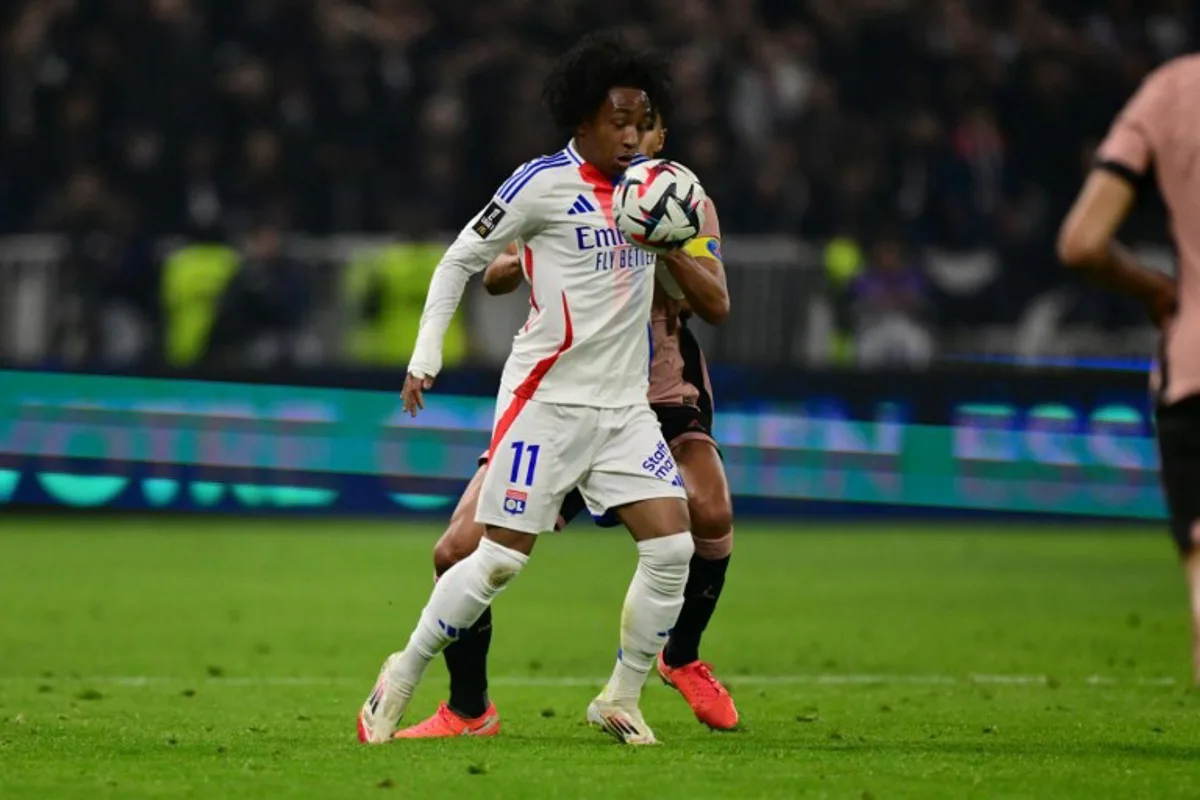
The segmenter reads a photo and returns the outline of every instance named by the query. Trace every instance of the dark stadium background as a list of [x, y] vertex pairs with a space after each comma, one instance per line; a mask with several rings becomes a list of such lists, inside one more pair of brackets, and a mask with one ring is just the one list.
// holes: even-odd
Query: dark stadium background
[[[1165, 528], [1146, 376], [1158, 337], [1136, 306], [1087, 287], [1055, 261], [1055, 234], [1115, 113], [1151, 68], [1200, 44], [1200, 4], [1174, 0], [13, 0], [0, 3], [0, 762], [1, 796], [333, 796], [407, 787], [430, 796], [608, 796], [670, 785], [683, 796], [1194, 796], [1195, 693], [1188, 693], [1182, 590]], [[582, 522], [544, 547], [544, 561], [501, 607], [493, 672], [515, 735], [496, 750], [469, 744], [402, 757], [351, 751], [349, 724], [376, 664], [427, 592], [430, 549], [488, 434], [499, 369], [528, 306], [526, 292], [491, 299], [474, 280], [447, 340], [447, 366], [418, 421], [402, 419], [399, 392], [430, 275], [443, 248], [520, 162], [563, 146], [538, 98], [552, 58], [589, 29], [612, 26], [671, 52], [677, 98], [665, 154], [693, 168], [719, 208], [733, 312], [720, 330], [692, 323], [712, 365], [718, 428], [735, 497], [738, 542], [727, 597], [711, 632], [713, 660], [753, 724], [745, 738], [701, 737], [674, 698], [653, 691], [648, 701], [670, 746], [635, 763], [595, 745], [576, 724], [581, 687], [608, 663], [624, 550]], [[1164, 211], [1149, 185], [1121, 236], [1148, 265], [1174, 271]]]
[[[688, 2], [344, 2], [125, 0], [102, 4], [56, 0], [9, 4], [3, 14], [5, 89], [0, 144], [0, 360], [12, 369], [206, 378], [395, 391], [412, 345], [425, 287], [440, 250], [517, 163], [562, 145], [538, 101], [539, 80], [563, 43], [598, 25], [621, 24], [634, 39], [672, 49], [678, 109], [670, 124], [668, 152], [696, 170], [720, 207], [734, 312], [721, 330], [694, 325], [714, 367], [718, 407], [754, 413], [770, 406], [799, 420], [890, 418], [905, 425], [969, 426], [979, 404], [1004, 407], [999, 430], [1029, 433], [1046, 407], [1060, 406], [1052, 428], [1079, 467], [1111, 468], [1085, 446], [1099, 411], [1118, 407], [1119, 433], [1145, 452], [1149, 427], [1143, 377], [1156, 337], [1135, 306], [1088, 288], [1055, 263], [1052, 239], [1107, 124], [1148, 69], [1191, 45], [1198, 11], [1184, 2]], [[491, 300], [474, 284], [448, 341], [442, 391], [488, 397], [526, 304], [523, 292]], [[1163, 212], [1150, 191], [1124, 234], [1147, 261], [1172, 269]], [[35, 434], [24, 455], [96, 458]], [[206, 414], [215, 391], [191, 384], [177, 399]], [[784, 438], [764, 445], [836, 452], [838, 446]], [[1037, 366], [1071, 370], [1069, 398]], [[810, 488], [776, 495], [836, 501]], [[43, 500], [25, 481], [13, 499]], [[1013, 478], [1040, 458], [1021, 452]], [[1153, 468], [1153, 453], [1129, 465], [1138, 473]], [[39, 464], [17, 458], [17, 470], [31, 477]], [[84, 400], [94, 384], [81, 377], [73, 387]], [[465, 477], [450, 470], [439, 493]]]

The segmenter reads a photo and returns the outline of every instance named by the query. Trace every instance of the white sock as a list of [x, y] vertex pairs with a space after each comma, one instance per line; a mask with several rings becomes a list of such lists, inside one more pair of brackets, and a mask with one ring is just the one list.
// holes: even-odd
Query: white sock
[[637, 702], [655, 658], [665, 643], [683, 604], [689, 564], [694, 548], [691, 533], [682, 533], [638, 543], [639, 563], [625, 599], [622, 616], [620, 640], [621, 646], [615, 667], [604, 693], [609, 700]]
[[393, 680], [415, 686], [430, 661], [475, 623], [494, 599], [521, 570], [528, 560], [528, 556], [484, 537], [475, 552], [446, 571], [437, 582], [404, 651], [389, 664], [389, 675]]

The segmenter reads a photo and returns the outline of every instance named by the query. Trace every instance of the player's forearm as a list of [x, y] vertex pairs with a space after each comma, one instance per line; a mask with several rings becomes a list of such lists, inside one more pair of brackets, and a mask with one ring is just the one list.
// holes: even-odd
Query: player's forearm
[[468, 279], [475, 272], [468, 263], [448, 252], [436, 269], [431, 280], [419, 326], [418, 336], [408, 368], [408, 373], [422, 377], [435, 377], [441, 369], [443, 340], [453, 317], [458, 308]]
[[683, 251], [675, 251], [659, 257], [666, 265], [678, 284], [691, 310], [707, 323], [715, 325], [722, 324], [728, 316], [730, 308], [730, 302], [727, 288], [720, 270], [709, 269], [693, 256]]
[[1093, 282], [1105, 288], [1135, 297], [1147, 305], [1153, 305], [1165, 295], [1175, 291], [1174, 281], [1166, 275], [1142, 266], [1128, 250], [1116, 242], [1109, 242], [1107, 246], [1076, 253], [1064, 253], [1064, 264], [1079, 271]]
[[1068, 267], [1078, 271], [1095, 283], [1141, 300], [1157, 324], [1173, 310], [1177, 285], [1170, 277], [1143, 267], [1131, 253], [1116, 242], [1116, 233], [1134, 205], [1136, 191], [1128, 176], [1116, 173], [1111, 165], [1092, 170], [1059, 232], [1057, 251], [1062, 262]]

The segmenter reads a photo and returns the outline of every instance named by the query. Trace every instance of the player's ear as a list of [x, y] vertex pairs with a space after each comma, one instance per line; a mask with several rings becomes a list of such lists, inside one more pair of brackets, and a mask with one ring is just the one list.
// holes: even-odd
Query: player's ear
[[590, 132], [594, 126], [594, 121], [592, 117], [587, 117], [579, 122], [574, 131], [574, 137], [578, 140], [586, 137]]
[[590, 114], [586, 116], [580, 123], [581, 130], [585, 133], [592, 133], [601, 129], [608, 120], [611, 113], [611, 108], [607, 103], [603, 103]]

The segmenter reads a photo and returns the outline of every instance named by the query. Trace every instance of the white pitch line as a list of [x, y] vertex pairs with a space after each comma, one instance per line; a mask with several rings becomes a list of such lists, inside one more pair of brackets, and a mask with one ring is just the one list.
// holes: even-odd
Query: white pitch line
[[[811, 685], [987, 685], [1048, 686], [1053, 681], [1049, 675], [1025, 674], [851, 674], [729, 675], [724, 679], [733, 686]], [[0, 685], [45, 684], [62, 681], [78, 684], [109, 685], [132, 687], [177, 684], [203, 685], [207, 687], [308, 687], [358, 685], [367, 679], [332, 676], [242, 676], [220, 677], [136, 676], [65, 676], [0, 676]], [[608, 680], [607, 676], [586, 677], [574, 676], [500, 676], [489, 680], [492, 686], [541, 688], [602, 686]], [[1143, 677], [1123, 678], [1111, 676], [1092, 675], [1082, 679], [1062, 680], [1066, 684], [1097, 686], [1173, 686], [1178, 683], [1174, 677]]]

